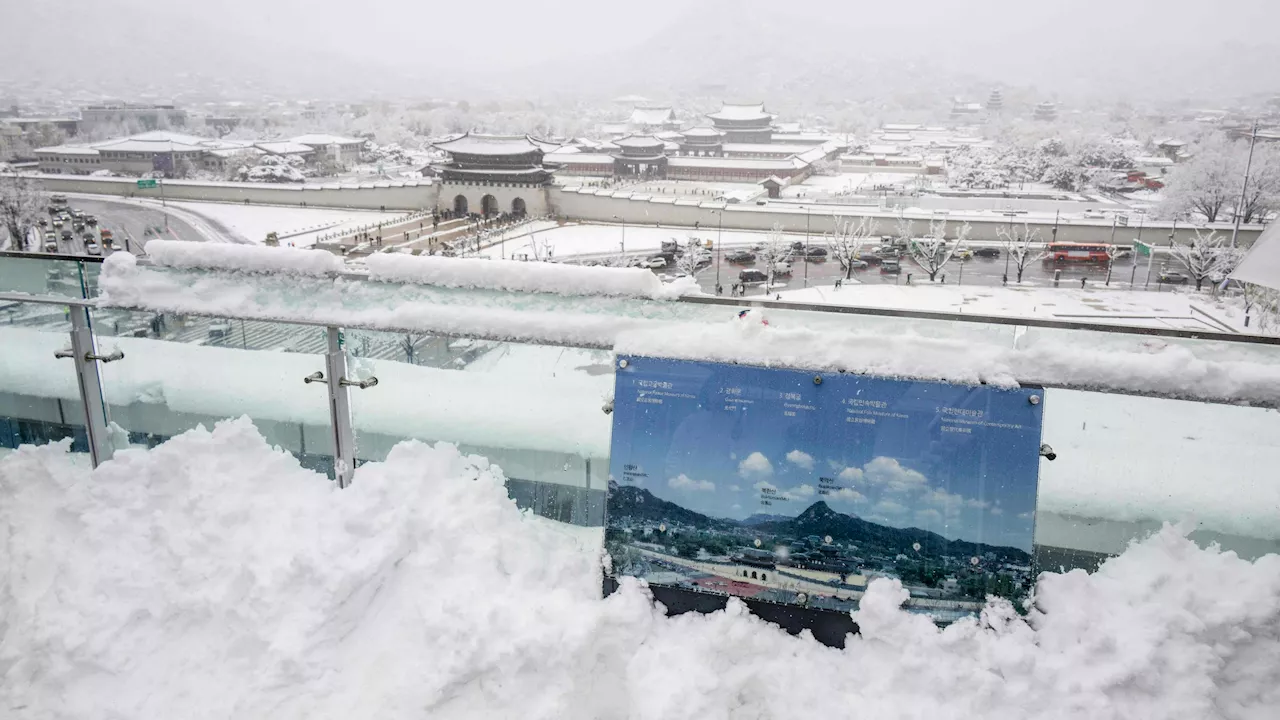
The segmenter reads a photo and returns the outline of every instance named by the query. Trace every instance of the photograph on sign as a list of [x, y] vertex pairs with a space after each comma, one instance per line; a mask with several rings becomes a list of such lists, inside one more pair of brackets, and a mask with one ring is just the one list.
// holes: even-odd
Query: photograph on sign
[[1021, 601], [1033, 584], [1032, 553], [1043, 395], [1039, 389], [976, 386], [637, 357], [620, 358], [616, 381], [606, 538], [614, 574], [641, 577], [656, 585], [841, 611], [855, 610], [868, 584], [877, 578], [897, 578], [911, 595], [904, 608], [947, 622], [979, 613], [989, 594]]

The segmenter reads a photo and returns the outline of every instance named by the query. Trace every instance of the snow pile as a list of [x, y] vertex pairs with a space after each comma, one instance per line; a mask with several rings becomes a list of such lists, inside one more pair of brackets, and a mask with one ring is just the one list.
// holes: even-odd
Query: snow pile
[[[148, 241], [145, 249], [153, 264], [160, 266], [183, 269], [210, 269], [231, 270], [261, 273], [283, 273], [295, 275], [322, 276], [342, 272], [345, 268], [341, 258], [329, 253], [296, 248], [238, 245], [219, 243], [201, 243], [161, 240]], [[128, 253], [114, 253], [108, 261], [118, 263], [118, 269], [125, 269], [134, 260]]]
[[374, 254], [366, 259], [371, 279], [380, 281], [416, 283], [446, 287], [546, 293], [576, 296], [620, 296], [656, 299], [672, 299], [697, 290], [696, 283], [691, 279], [666, 285], [650, 271], [637, 268], [588, 267], [550, 263], [419, 256], [397, 253]]
[[599, 535], [519, 513], [506, 497], [497, 468], [446, 446], [401, 445], [383, 462], [360, 467], [353, 488], [341, 491], [266, 444], [246, 419], [188, 433], [152, 450], [126, 450], [91, 474], [72, 464], [57, 446], [23, 449], [0, 461], [0, 552], [11, 566], [0, 578], [0, 704], [12, 717], [357, 718], [759, 718], [864, 716], [888, 718], [1271, 719], [1280, 707], [1280, 556], [1249, 562], [1215, 549], [1200, 550], [1170, 527], [1103, 566], [1100, 572], [1042, 576], [1035, 608], [1024, 621], [1003, 603], [943, 631], [898, 607], [907, 594], [895, 581], [873, 581], [856, 617], [864, 633], [838, 652], [748, 616], [738, 602], [713, 615], [664, 618], [634, 581], [603, 602], [599, 596]]

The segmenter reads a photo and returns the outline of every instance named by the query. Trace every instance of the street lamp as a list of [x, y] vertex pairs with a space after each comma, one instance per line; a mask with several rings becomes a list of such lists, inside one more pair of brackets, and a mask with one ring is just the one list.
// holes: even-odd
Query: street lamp
[[718, 215], [718, 231], [716, 245], [716, 283], [717, 295], [721, 286], [720, 282], [721, 262], [722, 233], [723, 227], [723, 207], [722, 209], [711, 211]]
[[621, 254], [625, 255], [625, 221], [617, 215], [613, 215], [612, 218], [620, 222], [621, 224], [621, 241], [620, 246], [621, 250]]
[[[1009, 257], [1012, 253], [1013, 248], [1016, 244], [1012, 230], [1012, 223], [1013, 219], [1016, 215], [1016, 213], [1005, 212], [1004, 214], [1008, 217], [1008, 236], [1009, 246], [1006, 250], [1005, 255], [1005, 259], [1004, 278], [1007, 279], [1009, 268]], [[1055, 233], [1056, 231], [1056, 219], [1055, 221]]]

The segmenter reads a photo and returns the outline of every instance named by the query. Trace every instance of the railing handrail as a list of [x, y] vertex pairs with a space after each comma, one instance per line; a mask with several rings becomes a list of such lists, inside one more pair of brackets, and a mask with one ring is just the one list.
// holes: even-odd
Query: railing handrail
[[54, 260], [75, 261], [95, 263], [102, 263], [105, 258], [101, 255], [90, 255], [86, 254], [82, 255], [62, 253], [52, 253], [33, 251], [0, 250], [0, 257], [7, 257], [46, 260]]

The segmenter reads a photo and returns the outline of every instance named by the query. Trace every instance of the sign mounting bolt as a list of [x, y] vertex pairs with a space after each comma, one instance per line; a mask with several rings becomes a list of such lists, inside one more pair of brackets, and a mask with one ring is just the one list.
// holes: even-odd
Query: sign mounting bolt
[[1038, 405], [1040, 403], [1041, 399], [1039, 395], [1031, 395], [1028, 399], [1030, 404], [1034, 405]]
[[823, 381], [822, 377], [820, 376], [814, 376], [813, 381], [815, 385], [821, 385]]

